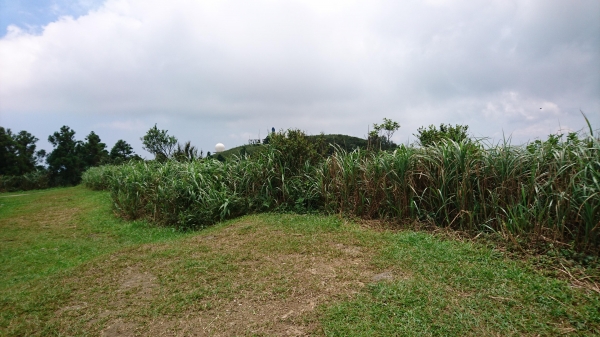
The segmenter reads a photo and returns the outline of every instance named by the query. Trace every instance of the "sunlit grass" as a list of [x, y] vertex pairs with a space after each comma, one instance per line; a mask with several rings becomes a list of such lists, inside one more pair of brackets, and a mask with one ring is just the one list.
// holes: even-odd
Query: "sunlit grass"
[[202, 231], [182, 233], [141, 222], [127, 222], [114, 217], [111, 211], [111, 200], [107, 192], [94, 192], [77, 187], [49, 190], [24, 196], [0, 198], [2, 275], [0, 279], [0, 336], [97, 335], [113, 333], [148, 335], [198, 334], [249, 335], [281, 335], [291, 330], [310, 335], [344, 336], [435, 335], [457, 336], [472, 335], [555, 335], [566, 333], [592, 336], [600, 333], [600, 294], [570, 287], [565, 281], [541, 275], [525, 261], [511, 260], [501, 251], [473, 243], [448, 240], [426, 233], [407, 231], [376, 231], [336, 216], [302, 215], [270, 213], [246, 216], [218, 224]]

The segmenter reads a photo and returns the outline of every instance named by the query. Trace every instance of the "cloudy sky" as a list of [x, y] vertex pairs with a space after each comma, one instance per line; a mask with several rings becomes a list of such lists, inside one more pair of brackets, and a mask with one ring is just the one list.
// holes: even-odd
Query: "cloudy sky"
[[563, 130], [581, 130], [586, 124], [579, 111], [585, 111], [595, 128], [600, 128], [600, 0], [521, 0], [335, 1], [317, 0], [313, 1], [85, 0], [0, 0], [0, 125], [14, 131], [27, 130], [39, 138], [38, 147], [51, 149], [46, 137], [64, 125], [70, 126], [81, 140], [93, 129], [110, 148], [119, 138], [128, 141], [142, 156], [151, 157], [141, 149], [140, 137], [155, 123], [183, 142], [188, 140], [205, 151], [214, 151], [214, 144], [221, 141], [228, 147], [244, 144], [251, 138], [264, 137], [268, 129], [300, 128], [310, 134], [339, 133], [365, 137], [369, 126], [387, 116], [403, 126], [393, 138], [398, 143], [412, 142], [419, 126], [444, 123], [469, 125], [473, 136], [500, 140], [504, 134], [517, 144]]

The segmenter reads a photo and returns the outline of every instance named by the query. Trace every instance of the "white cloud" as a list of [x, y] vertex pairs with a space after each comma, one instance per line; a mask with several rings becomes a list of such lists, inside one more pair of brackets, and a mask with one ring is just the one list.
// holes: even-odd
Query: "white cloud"
[[189, 139], [208, 149], [222, 133], [240, 141], [262, 129], [296, 127], [312, 132], [343, 133], [365, 136], [367, 126], [388, 116], [403, 124], [395, 140], [404, 142], [419, 126], [440, 123], [469, 124], [475, 133], [491, 136], [513, 131], [522, 140], [547, 134], [560, 123], [582, 125], [579, 108], [586, 110], [596, 125], [600, 124], [600, 68], [599, 23], [594, 13], [599, 13], [600, 5], [594, 0], [569, 3], [558, 1], [368, 1], [199, 1], [109, 0], [102, 6], [78, 18], [62, 17], [36, 34], [13, 27], [0, 43], [0, 115], [33, 116], [62, 114], [68, 126], [70, 117], [93, 116], [103, 127], [119, 132], [139, 132], [142, 125], [151, 125], [159, 121], [182, 140]]

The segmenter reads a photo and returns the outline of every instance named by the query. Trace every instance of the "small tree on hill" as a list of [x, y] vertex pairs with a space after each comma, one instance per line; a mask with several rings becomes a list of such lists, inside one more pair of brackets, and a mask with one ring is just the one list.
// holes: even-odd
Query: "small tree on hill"
[[401, 127], [399, 123], [385, 117], [382, 124], [373, 123], [373, 130], [369, 132], [369, 148], [374, 149], [390, 149], [395, 147], [395, 144], [391, 140], [394, 133]]
[[156, 125], [153, 128], [149, 129], [144, 137], [140, 138], [143, 143], [143, 149], [153, 154], [157, 160], [162, 160], [167, 159], [172, 157], [175, 147], [177, 143], [177, 138], [173, 136], [168, 136], [168, 130], [159, 130]]

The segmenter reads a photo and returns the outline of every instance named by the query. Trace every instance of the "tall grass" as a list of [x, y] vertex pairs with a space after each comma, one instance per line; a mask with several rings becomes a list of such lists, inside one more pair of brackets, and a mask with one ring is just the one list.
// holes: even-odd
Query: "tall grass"
[[439, 225], [466, 230], [487, 230], [502, 231], [517, 235], [532, 233], [553, 240], [574, 241], [579, 245], [598, 247], [600, 226], [600, 147], [597, 139], [575, 144], [561, 144], [557, 146], [542, 146], [538, 148], [512, 147], [505, 144], [485, 149], [474, 147], [470, 143], [443, 142], [431, 147], [420, 149], [401, 147], [393, 153], [354, 152], [349, 154], [338, 152], [326, 160], [321, 170], [323, 177], [322, 191], [327, 211], [349, 213], [368, 218], [393, 218], [427, 220]]
[[123, 216], [130, 219], [145, 218], [160, 224], [186, 228], [197, 228], [212, 224], [218, 221], [248, 213], [279, 209], [302, 211], [318, 207], [320, 196], [317, 189], [313, 188], [316, 166], [312, 165], [303, 165], [294, 168], [280, 158], [285, 156], [277, 149], [270, 147], [254, 160], [238, 158], [232, 161], [223, 162], [207, 159], [183, 163], [175, 161], [160, 162], [133, 162], [120, 166], [107, 166], [99, 168], [92, 168], [84, 173], [83, 182], [88, 188], [99, 189], [105, 188], [110, 191], [116, 210]]
[[223, 219], [248, 213], [279, 209], [298, 211], [317, 210], [329, 213], [343, 213], [370, 219], [425, 220], [436, 225], [471, 231], [496, 231], [514, 235], [530, 235], [574, 244], [577, 249], [599, 249], [600, 242], [600, 141], [591, 137], [581, 140], [572, 138], [564, 142], [539, 142], [523, 146], [514, 146], [504, 143], [486, 147], [468, 142], [445, 141], [430, 147], [420, 148], [401, 146], [393, 152], [356, 150], [350, 153], [339, 149], [332, 155], [319, 161], [299, 161], [300, 154], [290, 156], [291, 150], [268, 146], [254, 157], [230, 161], [202, 160], [186, 163], [171, 161], [164, 163], [134, 162], [118, 167], [93, 168], [84, 174], [84, 183], [91, 188], [106, 188], [110, 190], [116, 209], [124, 216], [130, 218], [144, 217], [161, 224], [183, 227], [202, 227]]

